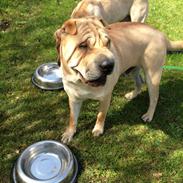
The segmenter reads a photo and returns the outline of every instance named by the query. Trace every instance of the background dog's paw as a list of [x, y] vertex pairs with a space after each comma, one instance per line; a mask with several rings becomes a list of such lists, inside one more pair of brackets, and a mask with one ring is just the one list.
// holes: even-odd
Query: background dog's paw
[[131, 100], [135, 98], [140, 92], [139, 93], [136, 91], [132, 91], [130, 92], [125, 94], [125, 98], [128, 100]]
[[147, 122], [151, 122], [153, 117], [153, 115], [147, 112], [148, 113], [145, 113], [142, 117], [143, 121]]
[[67, 130], [63, 133], [62, 138], [62, 142], [66, 144], [70, 142], [71, 141], [73, 137], [75, 132], [71, 130]]
[[92, 131], [93, 136], [95, 137], [99, 136], [103, 134], [103, 128], [97, 126], [96, 125]]

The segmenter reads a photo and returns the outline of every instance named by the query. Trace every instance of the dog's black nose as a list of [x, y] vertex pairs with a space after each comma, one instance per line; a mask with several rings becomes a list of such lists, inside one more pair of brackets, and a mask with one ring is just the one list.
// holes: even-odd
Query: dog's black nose
[[99, 65], [101, 72], [102, 72], [107, 75], [111, 74], [112, 70], [113, 72], [114, 65], [114, 61], [112, 60], [105, 59], [107, 60], [102, 61]]

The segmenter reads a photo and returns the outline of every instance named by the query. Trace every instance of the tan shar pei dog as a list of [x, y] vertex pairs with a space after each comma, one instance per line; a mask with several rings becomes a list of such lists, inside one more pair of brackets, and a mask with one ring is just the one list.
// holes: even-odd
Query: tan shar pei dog
[[72, 13], [71, 18], [79, 18], [89, 16], [96, 16], [103, 19], [104, 20], [108, 23], [112, 23], [124, 20], [126, 17], [130, 15], [130, 18], [132, 22], [143, 22], [146, 20], [148, 13], [148, 0], [83, 0], [78, 3], [78, 4]]
[[[153, 117], [157, 103], [159, 94], [159, 86], [162, 73], [162, 67], [165, 62], [166, 54], [167, 50], [183, 50], [183, 41], [169, 41], [163, 33], [145, 24], [128, 22], [124, 23], [117, 23], [104, 27], [103, 22], [95, 17], [84, 17], [86, 18], [71, 19], [65, 22], [62, 27], [55, 32], [57, 48], [61, 64], [61, 70], [63, 77], [64, 88], [69, 97], [70, 115], [69, 125], [62, 137], [62, 141], [65, 143], [70, 142], [76, 131], [77, 121], [82, 103], [85, 99], [92, 99], [100, 101], [99, 111], [97, 117], [96, 123], [92, 132], [94, 136], [98, 136], [104, 132], [104, 123], [109, 106], [113, 89], [117, 82], [120, 75], [126, 71], [136, 67], [142, 68], [145, 74], [150, 100], [149, 106], [147, 112], [141, 117], [145, 121], [151, 121]], [[141, 87], [141, 82], [137, 78], [135, 81], [136, 85], [134, 90], [124, 95], [128, 99], [133, 99], [140, 93]], [[136, 69], [135, 75], [139, 76], [139, 69]]]

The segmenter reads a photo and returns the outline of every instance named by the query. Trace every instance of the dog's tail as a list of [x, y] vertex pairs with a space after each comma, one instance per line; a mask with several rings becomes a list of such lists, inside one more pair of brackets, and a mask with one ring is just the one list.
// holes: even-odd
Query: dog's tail
[[173, 41], [167, 40], [167, 51], [170, 52], [182, 52], [183, 54], [183, 41]]

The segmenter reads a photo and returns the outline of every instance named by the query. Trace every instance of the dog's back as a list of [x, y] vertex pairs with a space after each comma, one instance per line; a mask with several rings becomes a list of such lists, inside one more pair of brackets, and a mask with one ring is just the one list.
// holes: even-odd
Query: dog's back
[[83, 1], [79, 2], [75, 9], [74, 9], [72, 13], [71, 18], [79, 18], [89, 16], [96, 16], [101, 18], [107, 22], [108, 23], [112, 23], [124, 20], [129, 14], [131, 16], [131, 20], [137, 22], [144, 22], [147, 16], [148, 6], [148, 1], [146, 0], [81, 0]]

